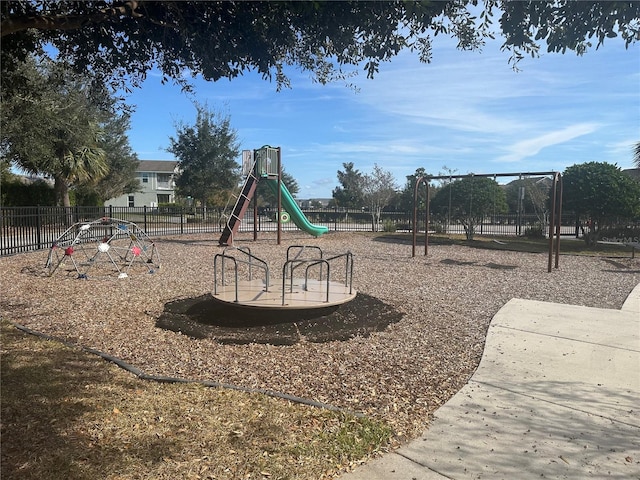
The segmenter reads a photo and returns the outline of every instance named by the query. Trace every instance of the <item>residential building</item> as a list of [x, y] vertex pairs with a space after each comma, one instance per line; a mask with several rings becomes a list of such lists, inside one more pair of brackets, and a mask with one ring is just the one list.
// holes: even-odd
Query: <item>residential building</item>
[[156, 207], [160, 204], [175, 203], [175, 177], [178, 171], [178, 162], [171, 161], [143, 160], [139, 162], [136, 174], [141, 186], [141, 191], [122, 195], [104, 202], [106, 206], [142, 207], [143, 206], [152, 207]]
[[633, 168], [629, 169], [624, 169], [623, 172], [625, 173], [635, 180], [639, 182], [640, 182], [640, 168]]
[[332, 199], [330, 198], [322, 198], [302, 199], [298, 199], [294, 199], [300, 208], [305, 209], [312, 208], [313, 205], [317, 205], [321, 208], [327, 208], [329, 204]]

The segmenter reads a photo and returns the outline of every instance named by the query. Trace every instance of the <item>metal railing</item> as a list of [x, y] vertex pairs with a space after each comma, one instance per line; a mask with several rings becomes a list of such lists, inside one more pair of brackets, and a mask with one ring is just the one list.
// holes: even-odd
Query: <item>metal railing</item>
[[[235, 302], [237, 303], [239, 299], [239, 277], [238, 264], [243, 264], [248, 266], [248, 280], [253, 281], [253, 267], [260, 268], [264, 273], [264, 291], [269, 291], [269, 286], [270, 276], [268, 264], [263, 260], [252, 254], [249, 247], [226, 247], [222, 253], [214, 255], [214, 295], [218, 295], [218, 279], [219, 277], [221, 286], [226, 286], [225, 273], [226, 268], [225, 260], [231, 261], [233, 266], [234, 277], [233, 282], [235, 286]], [[235, 251], [239, 253], [241, 258], [237, 258], [226, 253], [230, 251]], [[218, 266], [220, 261], [220, 269]]]
[[[304, 267], [304, 277], [303, 290], [307, 290], [309, 283], [309, 274], [315, 267], [319, 267], [318, 276], [318, 284], [326, 283], [325, 292], [325, 302], [329, 302], [331, 274], [331, 265], [340, 259], [345, 258], [345, 272], [344, 285], [349, 288], [349, 294], [353, 293], [353, 254], [348, 252], [330, 257], [325, 257], [321, 248], [317, 246], [308, 246], [294, 245], [287, 248], [287, 257], [282, 270], [282, 304], [284, 306], [287, 292], [286, 285], [287, 279], [289, 279], [289, 286], [288, 293], [293, 293], [293, 288], [294, 272], [297, 268]], [[310, 250], [316, 252], [316, 256], [306, 257], [303, 256], [306, 250]], [[291, 252], [297, 250], [297, 254], [292, 257]], [[326, 276], [322, 275], [326, 266]]]

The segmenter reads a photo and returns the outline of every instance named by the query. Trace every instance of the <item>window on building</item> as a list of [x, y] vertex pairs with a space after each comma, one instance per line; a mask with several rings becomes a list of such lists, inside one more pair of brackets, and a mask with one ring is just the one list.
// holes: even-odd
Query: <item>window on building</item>
[[128, 205], [129, 207], [133, 207], [135, 206], [134, 195], [129, 195], [128, 198]]
[[170, 203], [170, 195], [168, 194], [157, 194], [157, 200], [158, 204], [166, 204]]
[[147, 173], [142, 173], [142, 183], [149, 183], [149, 174]]
[[157, 188], [160, 189], [170, 189], [171, 187], [171, 174], [163, 173], [158, 173], [157, 176]]

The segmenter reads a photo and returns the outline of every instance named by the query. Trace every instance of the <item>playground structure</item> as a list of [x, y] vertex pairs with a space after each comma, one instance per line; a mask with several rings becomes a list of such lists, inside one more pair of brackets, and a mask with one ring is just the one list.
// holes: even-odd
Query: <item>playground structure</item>
[[[237, 233], [241, 223], [255, 194], [258, 182], [264, 180], [278, 198], [277, 213], [277, 244], [281, 243], [282, 222], [292, 220], [298, 228], [316, 237], [328, 232], [328, 228], [310, 223], [283, 182], [282, 183], [281, 152], [280, 147], [275, 148], [268, 146], [264, 146], [260, 149], [254, 150], [243, 150], [242, 173], [246, 177], [232, 211], [227, 220], [219, 241], [220, 246], [232, 246], [234, 237]], [[254, 200], [254, 241], [257, 237], [257, 204]]]
[[555, 253], [555, 269], [559, 268], [560, 235], [563, 189], [561, 172], [550, 171], [548, 172], [510, 173], [453, 175], [432, 176], [426, 175], [417, 178], [414, 190], [413, 213], [412, 240], [412, 256], [415, 257], [417, 241], [418, 219], [417, 211], [418, 209], [418, 192], [421, 185], [425, 185], [426, 189], [426, 208], [425, 219], [424, 256], [428, 255], [428, 250], [430, 227], [430, 181], [446, 179], [450, 180], [472, 177], [490, 177], [495, 180], [498, 177], [511, 177], [552, 176], [551, 199], [551, 205], [548, 236], [549, 240], [548, 253], [548, 264], [547, 271], [552, 272], [553, 257]]
[[95, 277], [116, 275], [119, 279], [126, 278], [132, 273], [155, 273], [160, 267], [160, 258], [155, 245], [141, 228], [131, 222], [107, 217], [88, 222], [78, 222], [70, 227], [54, 241], [50, 248], [45, 266], [50, 277], [69, 262], [74, 269], [64, 271], [76, 273], [78, 279], [88, 279], [90, 270]]
[[[214, 255], [214, 289], [213, 296], [217, 301], [237, 306], [266, 310], [271, 309], [304, 310], [317, 309], [341, 305], [354, 299], [357, 293], [353, 288], [352, 282], [353, 272], [353, 255], [349, 252], [342, 254], [326, 257], [318, 246], [293, 245], [288, 247], [285, 261], [282, 267], [282, 277], [279, 283], [272, 282], [269, 266], [265, 261], [252, 254], [249, 247], [226, 247], [222, 253]], [[337, 264], [342, 264], [344, 269], [335, 271]]]

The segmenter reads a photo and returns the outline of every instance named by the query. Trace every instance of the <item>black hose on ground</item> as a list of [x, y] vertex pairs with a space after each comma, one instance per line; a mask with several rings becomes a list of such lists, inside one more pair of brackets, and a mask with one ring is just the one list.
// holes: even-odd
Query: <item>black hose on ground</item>
[[198, 384], [212, 388], [224, 388], [249, 393], [259, 393], [272, 397], [327, 410], [346, 414], [361, 418], [365, 418], [364, 414], [345, 410], [338, 407], [308, 399], [270, 390], [251, 388], [211, 381], [204, 381], [174, 377], [149, 375], [136, 367], [127, 363], [121, 359], [92, 348], [86, 347], [30, 329], [22, 325], [10, 322], [16, 328], [28, 334], [51, 341], [57, 342], [71, 348], [76, 348], [88, 353], [96, 355], [104, 359], [133, 374], [141, 380], [153, 381], [161, 383], [179, 383]]

